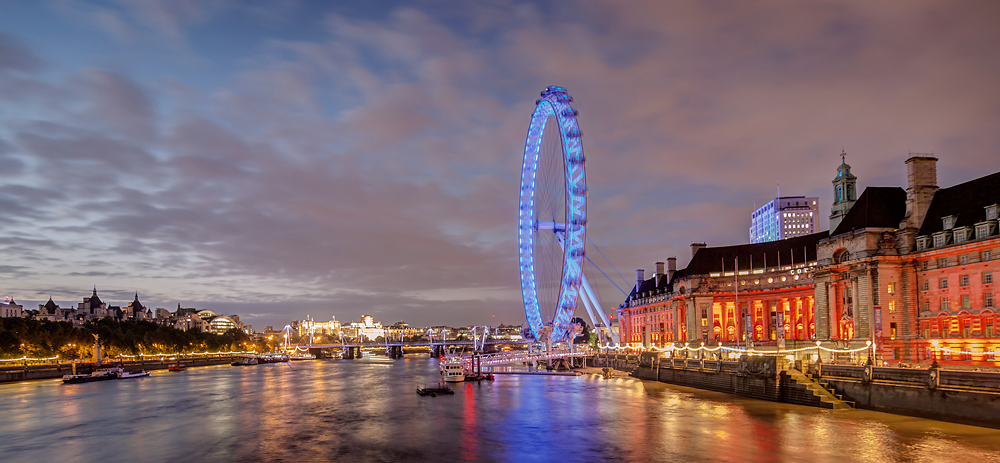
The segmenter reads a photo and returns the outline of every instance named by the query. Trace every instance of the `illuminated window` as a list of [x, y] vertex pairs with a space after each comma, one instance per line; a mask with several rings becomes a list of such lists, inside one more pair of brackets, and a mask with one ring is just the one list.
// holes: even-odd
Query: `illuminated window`
[[890, 324], [890, 339], [896, 339], [897, 331], [897, 325], [895, 322], [891, 323]]
[[888, 311], [890, 314], [895, 313], [896, 309], [896, 301], [892, 300], [893, 301], [889, 301], [888, 307]]
[[964, 293], [961, 297], [961, 307], [964, 309], [971, 309], [971, 306], [970, 295]]
[[893, 294], [895, 293], [896, 283], [894, 282], [889, 282], [887, 286], [887, 293], [889, 294]]

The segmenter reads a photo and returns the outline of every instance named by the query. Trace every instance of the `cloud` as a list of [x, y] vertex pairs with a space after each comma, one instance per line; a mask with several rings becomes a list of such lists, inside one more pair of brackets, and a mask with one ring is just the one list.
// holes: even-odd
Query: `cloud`
[[[576, 99], [588, 162], [589, 236], [611, 263], [590, 249], [590, 257], [620, 285], [629, 285], [633, 269], [676, 255], [683, 266], [693, 240], [720, 246], [745, 242], [753, 205], [773, 198], [778, 181], [784, 194], [826, 195], [842, 148], [863, 184], [902, 185], [903, 162], [909, 150], [938, 152], [942, 187], [997, 169], [1000, 94], [992, 89], [1000, 62], [988, 45], [997, 42], [997, 6], [976, 3], [957, 8], [913, 1], [904, 8], [850, 4], [597, 2], [567, 8], [553, 4], [408, 4], [373, 13], [332, 6], [309, 8], [306, 23], [274, 21], [248, 35], [232, 18], [248, 13], [229, 4], [126, 2], [89, 13], [125, 50], [115, 67], [90, 59], [77, 68], [49, 70], [33, 50], [40, 37], [24, 42], [0, 35], [0, 95], [12, 103], [0, 109], [0, 166], [15, 174], [17, 188], [0, 188], [0, 204], [10, 225], [0, 229], [0, 244], [10, 265], [38, 275], [11, 286], [35, 295], [48, 284], [75, 300], [96, 282], [127, 302], [134, 287], [153, 306], [193, 305], [233, 313], [262, 314], [254, 321], [278, 326], [305, 314], [349, 320], [363, 313], [419, 324], [492, 322], [494, 313], [510, 324], [521, 320], [514, 212], [524, 138], [536, 93], [549, 84], [565, 85]], [[165, 37], [184, 69], [170, 69], [143, 55]], [[588, 263], [588, 275], [610, 307], [621, 301], [620, 292]], [[223, 50], [243, 50], [216, 62], [203, 58]], [[226, 36], [245, 47], [229, 47]]]

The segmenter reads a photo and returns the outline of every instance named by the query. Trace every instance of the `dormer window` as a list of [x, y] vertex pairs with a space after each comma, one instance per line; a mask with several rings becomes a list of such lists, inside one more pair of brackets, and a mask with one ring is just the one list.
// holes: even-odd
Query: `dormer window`
[[998, 204], [994, 204], [985, 207], [986, 211], [986, 216], [987, 220], [994, 220], [998, 218]]
[[942, 218], [943, 222], [943, 229], [945, 230], [949, 230], [953, 228], [954, 228], [955, 218], [955, 216], [947, 216]]

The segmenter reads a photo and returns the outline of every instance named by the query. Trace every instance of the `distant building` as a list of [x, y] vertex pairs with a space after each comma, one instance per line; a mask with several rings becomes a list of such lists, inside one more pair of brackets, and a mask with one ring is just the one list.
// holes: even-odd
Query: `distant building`
[[371, 315], [362, 315], [360, 322], [353, 322], [343, 326], [344, 336], [348, 338], [356, 339], [373, 340], [384, 335], [384, 329], [381, 322], [375, 322]]
[[136, 292], [134, 301], [130, 302], [126, 309], [126, 318], [133, 320], [148, 320], [152, 319], [152, 315], [151, 311], [141, 304], [138, 298], [138, 293]]
[[23, 306], [19, 305], [11, 298], [7, 297], [0, 305], [0, 317], [4, 318], [13, 317], [22, 317], [23, 313]]
[[168, 319], [172, 317], [173, 315], [170, 311], [164, 308], [156, 308], [155, 311], [155, 318], [163, 320], [164, 319]]
[[341, 327], [341, 323], [332, 316], [330, 321], [316, 321], [308, 317], [304, 320], [299, 320], [293, 321], [289, 324], [299, 337], [311, 336], [327, 336], [331, 338], [338, 338]]
[[751, 243], [759, 243], [779, 240], [816, 233], [818, 229], [818, 197], [791, 196], [776, 198], [756, 210], [752, 215], [752, 224], [750, 228], [750, 237]]

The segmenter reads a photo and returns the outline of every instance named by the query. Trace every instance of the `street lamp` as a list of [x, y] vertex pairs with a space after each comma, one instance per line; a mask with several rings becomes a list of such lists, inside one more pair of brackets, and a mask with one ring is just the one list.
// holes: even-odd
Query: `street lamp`
[[817, 363], [821, 363], [821, 353], [820, 351], [821, 341], [816, 341], [817, 353]]
[[933, 344], [932, 361], [931, 368], [939, 368], [938, 359], [938, 352], [939, 340], [931, 340], [932, 346]]
[[866, 361], [866, 365], [872, 365], [873, 363], [873, 358], [872, 341], [870, 340], [866, 340], [866, 350], [868, 357]]

